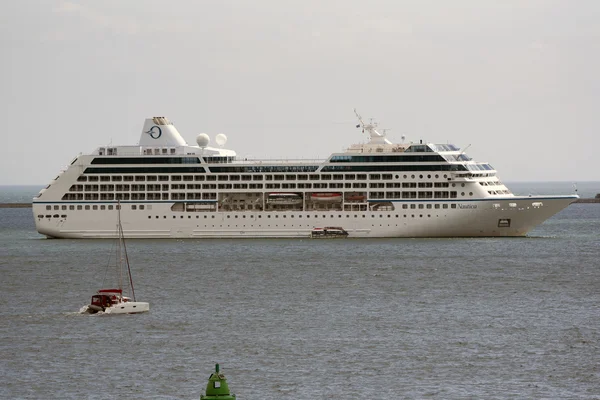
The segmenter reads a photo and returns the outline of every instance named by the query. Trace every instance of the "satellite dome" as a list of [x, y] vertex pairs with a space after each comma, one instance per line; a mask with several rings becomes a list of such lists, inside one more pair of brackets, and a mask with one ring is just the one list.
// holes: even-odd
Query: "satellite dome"
[[202, 133], [197, 136], [196, 141], [199, 147], [203, 148], [208, 146], [207, 145], [209, 144], [210, 140], [209, 136], [205, 133]]
[[227, 137], [225, 134], [221, 133], [217, 134], [215, 139], [217, 144], [220, 146], [224, 146], [227, 141]]

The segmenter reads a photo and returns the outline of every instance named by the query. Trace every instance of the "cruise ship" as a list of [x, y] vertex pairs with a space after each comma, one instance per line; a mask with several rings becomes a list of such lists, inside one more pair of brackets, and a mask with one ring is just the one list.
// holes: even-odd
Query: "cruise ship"
[[227, 137], [221, 133], [215, 137], [216, 146], [210, 146], [210, 137], [205, 134], [197, 135], [195, 144], [189, 145], [166, 117], [146, 118], [138, 145], [101, 146], [92, 153], [78, 156], [33, 199], [33, 214], [38, 232], [50, 238], [114, 238], [117, 234], [114, 224], [117, 207], [121, 209], [123, 231], [126, 238], [310, 238], [315, 229], [334, 226], [344, 230], [349, 238], [434, 237], [502, 237], [523, 236], [577, 199], [578, 195], [516, 196], [499, 179], [494, 168], [489, 163], [473, 161], [462, 149], [450, 144], [413, 143], [392, 143], [374, 121], [365, 122], [356, 112], [364, 143], [350, 145], [345, 151], [332, 154], [325, 160], [293, 160], [249, 159], [237, 157], [235, 151], [225, 148]]

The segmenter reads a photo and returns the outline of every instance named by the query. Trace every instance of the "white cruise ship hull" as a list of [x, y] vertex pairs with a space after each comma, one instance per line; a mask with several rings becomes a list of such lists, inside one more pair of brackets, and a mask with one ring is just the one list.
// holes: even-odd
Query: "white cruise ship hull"
[[[534, 228], [579, 198], [574, 196], [544, 196], [512, 197], [476, 200], [412, 201], [394, 201], [394, 211], [286, 211], [270, 212], [266, 211], [224, 212], [178, 212], [170, 210], [173, 202], [147, 202], [143, 210], [133, 209], [126, 203], [122, 204], [122, 221], [125, 237], [132, 238], [309, 238], [313, 229], [326, 226], [339, 226], [346, 230], [349, 238], [438, 237], [507, 237], [524, 236]], [[67, 210], [47, 211], [48, 202], [33, 202], [33, 212], [37, 230], [50, 238], [114, 238], [116, 234], [114, 227], [114, 210], [102, 210], [86, 211], [68, 210], [70, 203], [60, 202]], [[435, 208], [436, 204], [446, 204], [448, 208]], [[404, 209], [404, 203], [410, 208]]]
[[451, 144], [419, 143], [393, 143], [386, 138], [385, 131], [379, 133], [376, 122], [367, 123], [355, 112], [363, 132], [370, 136], [367, 143], [353, 144], [343, 152], [333, 153], [325, 160], [239, 159], [235, 151], [223, 148], [227, 136], [220, 134], [216, 137], [218, 147], [208, 146], [210, 139], [206, 133], [196, 136], [196, 145], [189, 145], [170, 121], [163, 116], [145, 119], [138, 145], [100, 146], [92, 154], [79, 155], [33, 199], [33, 214], [38, 232], [52, 238], [113, 238], [117, 234], [113, 222], [120, 206], [124, 235], [131, 238], [310, 238], [313, 231], [333, 227], [347, 233], [349, 238], [522, 236], [576, 200], [579, 196], [515, 196], [499, 179], [494, 168], [489, 163], [472, 160], [463, 150]]

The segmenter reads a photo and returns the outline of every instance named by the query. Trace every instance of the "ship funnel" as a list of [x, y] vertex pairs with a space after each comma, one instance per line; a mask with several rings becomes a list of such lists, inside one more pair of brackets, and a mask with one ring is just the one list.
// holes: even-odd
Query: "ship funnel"
[[170, 122], [164, 117], [154, 117], [146, 119], [143, 127], [139, 144], [141, 146], [187, 146], [186, 142], [171, 122]]

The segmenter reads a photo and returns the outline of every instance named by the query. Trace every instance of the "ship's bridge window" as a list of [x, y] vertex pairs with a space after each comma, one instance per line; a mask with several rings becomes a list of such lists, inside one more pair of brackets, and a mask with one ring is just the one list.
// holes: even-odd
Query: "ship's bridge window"
[[404, 151], [409, 153], [412, 152], [433, 152], [433, 151], [428, 145], [424, 145], [421, 144], [417, 145], [412, 145]]

